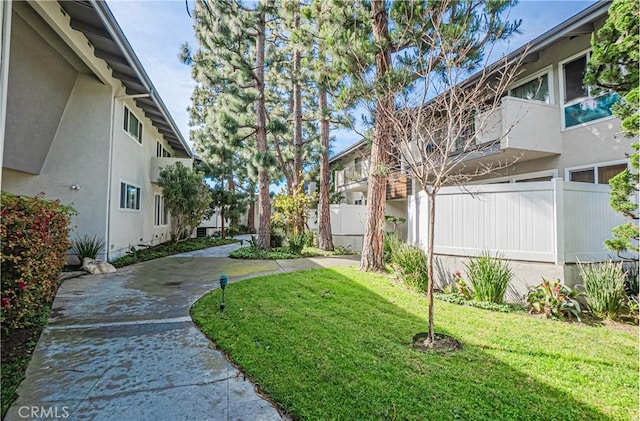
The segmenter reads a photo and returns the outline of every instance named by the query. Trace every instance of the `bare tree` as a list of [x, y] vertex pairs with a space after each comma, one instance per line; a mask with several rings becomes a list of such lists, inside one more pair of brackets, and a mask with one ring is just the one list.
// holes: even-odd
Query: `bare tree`
[[520, 71], [521, 60], [526, 54], [526, 48], [517, 54], [504, 58], [499, 62], [470, 76], [466, 64], [476, 46], [461, 39], [452, 39], [448, 26], [439, 19], [447, 15], [443, 13], [432, 13], [432, 29], [429, 40], [423, 40], [440, 46], [440, 54], [423, 56], [415, 68], [420, 85], [397, 100], [400, 110], [391, 117], [393, 132], [391, 143], [390, 168], [400, 169], [414, 179], [424, 191], [428, 199], [429, 210], [427, 256], [428, 288], [428, 334], [427, 345], [434, 342], [433, 319], [434, 231], [437, 194], [442, 186], [466, 184], [474, 178], [483, 177], [506, 168], [518, 160], [519, 154], [501, 154], [499, 159], [477, 159], [499, 149], [501, 143], [526, 112], [526, 103], [513, 121], [503, 121], [501, 117], [502, 98]]

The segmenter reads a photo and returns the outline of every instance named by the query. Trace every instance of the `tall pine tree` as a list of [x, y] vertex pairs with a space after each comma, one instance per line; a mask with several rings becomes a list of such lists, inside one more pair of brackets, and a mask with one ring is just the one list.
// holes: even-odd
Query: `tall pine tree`
[[223, 145], [226, 150], [244, 149], [251, 152], [250, 162], [257, 169], [259, 212], [258, 238], [260, 246], [265, 249], [270, 248], [270, 219], [271, 207], [269, 191], [270, 180], [269, 172], [276, 162], [268, 147], [267, 132], [267, 116], [265, 96], [267, 21], [276, 11], [274, 2], [269, 0], [247, 3], [237, 0], [197, 0], [195, 4], [194, 27], [199, 48], [193, 52], [187, 44], [183, 48], [181, 56], [184, 61], [192, 65], [192, 73], [197, 85], [192, 98], [193, 108], [200, 116], [200, 125], [195, 127], [193, 138], [198, 150], [205, 151], [216, 145]]

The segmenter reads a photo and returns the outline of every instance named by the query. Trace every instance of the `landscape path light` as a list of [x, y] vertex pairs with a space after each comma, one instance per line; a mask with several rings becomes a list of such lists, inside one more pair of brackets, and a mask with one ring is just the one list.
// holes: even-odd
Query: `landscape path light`
[[219, 280], [220, 286], [222, 290], [222, 300], [220, 306], [220, 311], [224, 311], [225, 307], [225, 289], [228, 283], [228, 279], [226, 275], [222, 273]]

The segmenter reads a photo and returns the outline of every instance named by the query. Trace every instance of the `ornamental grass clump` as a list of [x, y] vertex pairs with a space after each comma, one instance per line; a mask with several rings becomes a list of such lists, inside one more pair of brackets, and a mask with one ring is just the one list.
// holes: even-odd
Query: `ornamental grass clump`
[[505, 260], [498, 255], [493, 258], [487, 250], [479, 256], [471, 258], [465, 266], [468, 277], [474, 292], [474, 299], [478, 301], [483, 301], [495, 303], [502, 303], [509, 283], [513, 277], [513, 273]]
[[401, 244], [396, 250], [393, 256], [393, 267], [396, 274], [409, 288], [422, 292], [426, 291], [428, 278], [427, 273], [426, 256], [423, 250], [419, 248], [405, 244]]
[[383, 246], [384, 252], [384, 258], [385, 262], [389, 264], [393, 262], [394, 255], [399, 248], [404, 244], [395, 233], [385, 233], [384, 238]]
[[103, 239], [99, 238], [95, 235], [92, 237], [88, 235], [84, 235], [83, 237], [77, 237], [73, 242], [72, 252], [78, 257], [81, 264], [85, 257], [93, 259], [96, 259], [97, 256], [103, 248], [105, 243]]
[[581, 278], [588, 304], [592, 312], [597, 316], [609, 319], [615, 319], [625, 313], [627, 301], [625, 289], [625, 273], [621, 263], [615, 263], [611, 261], [600, 263], [578, 263]]

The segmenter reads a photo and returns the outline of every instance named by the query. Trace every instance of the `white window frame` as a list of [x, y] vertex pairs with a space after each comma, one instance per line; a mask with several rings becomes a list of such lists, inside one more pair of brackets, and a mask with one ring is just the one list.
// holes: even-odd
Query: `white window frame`
[[[125, 133], [138, 144], [142, 147], [143, 141], [143, 124], [141, 119], [125, 104], [124, 105], [123, 123], [122, 128]], [[130, 115], [133, 115], [138, 121], [138, 138], [134, 137], [129, 130]]]
[[159, 193], [154, 193], [154, 227], [166, 227], [169, 223], [169, 216], [163, 195]]
[[[546, 74], [548, 79], [549, 97], [549, 101], [548, 105], [555, 105], [554, 84], [554, 76], [553, 67], [554, 66], [550, 65], [536, 72], [525, 78], [516, 81], [507, 88], [508, 96], [512, 97], [511, 96], [511, 91], [537, 78]], [[533, 99], [527, 101], [533, 101], [539, 103], [547, 104], [548, 103]]]
[[170, 150], [159, 140], [157, 140], [156, 149], [156, 157], [161, 158], [171, 158], [172, 156]]
[[[118, 190], [119, 198], [119, 211], [136, 212], [140, 212], [142, 208], [142, 188], [139, 186], [124, 180], [120, 180], [119, 191]], [[122, 187], [124, 183], [125, 189], [125, 195], [128, 187], [132, 187], [137, 189], [137, 201], [136, 199], [137, 208], [132, 208], [126, 207], [126, 197], [123, 199], [125, 200], [124, 205], [125, 205], [123, 208], [123, 200]]]
[[[573, 61], [582, 56], [586, 56], [586, 63], [588, 64], [592, 50], [590, 47], [563, 60], [558, 62], [559, 96], [559, 106], [561, 117], [561, 131], [567, 131], [593, 124], [607, 121], [616, 118], [615, 116], [611, 115], [611, 116], [589, 121], [589, 122], [578, 124], [570, 127], [566, 127], [565, 116], [565, 107], [574, 105], [585, 100], [586, 99], [575, 99], [569, 102], [565, 103], [564, 99], [565, 95], [565, 86], [564, 77], [565, 77], [563, 68], [564, 64]], [[591, 87], [587, 87], [587, 94], [590, 99], [591, 97]]]
[[539, 171], [507, 176], [493, 178], [480, 180], [474, 180], [468, 184], [489, 184], [509, 182], [510, 183], [514, 183], [521, 180], [533, 178], [537, 178], [546, 177], [557, 178], [558, 174], [558, 169], [551, 169], [549, 170], [543, 170]]
[[565, 181], [571, 181], [570, 178], [571, 172], [589, 170], [594, 169], [594, 182], [591, 184], [599, 184], [598, 181], [599, 176], [598, 171], [598, 167], [604, 167], [623, 164], [626, 164], [629, 169], [629, 161], [625, 159], [620, 160], [608, 161], [570, 167], [565, 168]]

